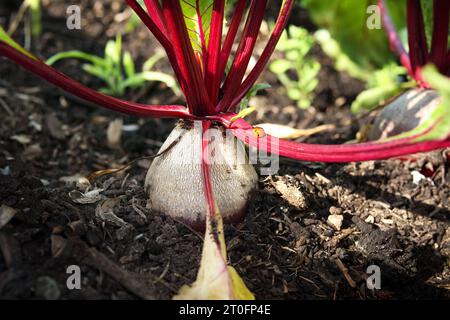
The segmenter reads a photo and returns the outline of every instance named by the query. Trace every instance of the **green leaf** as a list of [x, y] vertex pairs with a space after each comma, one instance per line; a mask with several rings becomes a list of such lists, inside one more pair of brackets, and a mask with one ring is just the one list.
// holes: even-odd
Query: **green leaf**
[[147, 71], [142, 73], [143, 76], [145, 80], [150, 81], [157, 81], [165, 83], [168, 87], [174, 87], [177, 83], [173, 76], [161, 72], [153, 71]]
[[284, 73], [293, 67], [290, 61], [282, 59], [279, 59], [272, 62], [269, 67], [270, 71], [271, 71], [276, 74]]
[[111, 65], [115, 64], [114, 63], [115, 55], [115, 42], [112, 40], [108, 40], [110, 41], [107, 41], [104, 52], [104, 57], [107, 62]]
[[[108, 86], [107, 91], [108, 89], [108, 94], [111, 94], [115, 96], [120, 96], [123, 94], [124, 90], [115, 83], [119, 80], [111, 75], [111, 73], [106, 70], [105, 69], [95, 65], [89, 64], [84, 64], [82, 67], [84, 71], [95, 77], [96, 77], [104, 81]], [[103, 94], [106, 89], [105, 89], [101, 91]]]
[[300, 100], [301, 96], [301, 93], [299, 89], [295, 88], [290, 88], [292, 89], [288, 89], [288, 97], [293, 100], [296, 101]]
[[143, 66], [143, 71], [148, 71], [152, 70], [154, 66], [158, 61], [166, 56], [164, 52], [160, 51], [158, 51], [146, 61]]
[[120, 60], [122, 51], [122, 36], [119, 32], [116, 36], [116, 42], [115, 40], [116, 48], [116, 55], [115, 57], [116, 61], [115, 61], [118, 65], [120, 64]]
[[42, 31], [42, 19], [41, 4], [41, 0], [27, 0], [27, 2], [30, 8], [31, 24], [31, 31], [33, 36], [37, 36], [41, 35]]
[[[131, 17], [129, 18], [125, 27], [125, 33], [130, 33], [134, 31], [142, 22], [138, 16], [134, 11], [129, 8], [130, 11], [132, 11]], [[139, 5], [147, 12], [145, 4], [143, 0], [138, 0]]]
[[142, 85], [146, 81], [156, 82], [155, 81], [161, 82], [167, 85], [167, 87], [171, 88], [172, 90], [177, 96], [181, 95], [181, 91], [178, 87], [177, 82], [173, 76], [161, 72], [153, 71], [145, 71], [135, 74], [134, 76], [130, 77], [123, 82], [122, 86], [124, 89], [128, 87], [136, 87]]
[[108, 87], [103, 87], [98, 90], [99, 92], [107, 95], [111, 95], [112, 96], [117, 95], [115, 91], [112, 89]]
[[18, 51], [32, 59], [37, 60], [39, 60], [37, 58], [24, 48], [12, 39], [6, 32], [0, 24], [0, 41], [4, 42]]
[[338, 42], [332, 38], [328, 30], [322, 29], [316, 31], [314, 35], [317, 41], [320, 45], [323, 51], [330, 57], [335, 61], [335, 68], [339, 71], [347, 72], [351, 77], [357, 78], [361, 80], [366, 81], [370, 79], [370, 74], [364, 71], [360, 66], [350, 59], [348, 55], [343, 52]]
[[207, 48], [209, 43], [210, 27], [213, 9], [214, 0], [182, 0], [180, 3], [191, 42], [194, 51], [198, 56], [202, 56], [202, 47]]
[[82, 67], [84, 71], [95, 77], [99, 78], [107, 82], [109, 82], [111, 78], [110, 79], [110, 74], [104, 71], [106, 70], [103, 69], [98, 67], [91, 64], [84, 64]]
[[236, 116], [232, 117], [230, 121], [232, 123], [241, 118], [243, 118], [252, 113], [255, 109], [255, 107], [247, 107], [239, 112]]
[[266, 83], [258, 83], [253, 86], [247, 94], [247, 97], [251, 97], [249, 98], [256, 96], [259, 91], [271, 88], [271, 85], [270, 85]]
[[431, 47], [431, 43], [433, 27], [433, 0], [420, 0], [421, 4], [424, 21], [425, 31], [427, 42], [428, 47]]
[[121, 65], [120, 64], [121, 56], [122, 38], [120, 34], [118, 34], [115, 41], [111, 40], [108, 41], [105, 48], [105, 58], [110, 61], [117, 66]]
[[[367, 25], [368, 18], [374, 13], [368, 12], [369, 5], [376, 5], [376, 0], [359, 1], [351, 0], [331, 0], [327, 1], [309, 0], [302, 0], [302, 5], [307, 8], [310, 15], [315, 23], [319, 26], [328, 30], [332, 38], [336, 40], [343, 53], [347, 55], [354, 63], [365, 70], [372, 70], [382, 66], [387, 62], [396, 60], [395, 56], [390, 50], [388, 40], [383, 28], [377, 28], [369, 29]], [[406, 0], [387, 0], [390, 13], [398, 30], [405, 30], [406, 12]]]
[[400, 88], [396, 86], [387, 86], [381, 87], [370, 88], [360, 93], [352, 104], [351, 109], [352, 113], [356, 114], [361, 112], [365, 110], [371, 110], [377, 107], [382, 104], [388, 99], [396, 94], [400, 92]]
[[313, 92], [318, 83], [317, 76], [321, 67], [319, 62], [309, 54], [315, 43], [315, 38], [304, 28], [291, 25], [280, 40], [276, 48], [283, 53], [284, 58], [278, 59], [272, 62], [269, 67], [272, 72], [276, 74], [279, 81], [282, 85], [282, 90], [286, 91], [289, 98], [295, 101], [300, 108], [306, 108], [310, 106], [311, 102], [314, 98]]
[[294, 61], [298, 59], [301, 59], [301, 55], [302, 56], [300, 52], [296, 50], [288, 50], [290, 51], [286, 52], [286, 59], [289, 60]]
[[248, 108], [249, 103], [251, 98], [257, 95], [260, 90], [271, 88], [271, 87], [269, 84], [265, 83], [261, 83], [259, 84], [255, 84], [249, 91], [246, 95], [241, 101], [240, 106], [240, 111], [242, 111], [247, 108]]
[[129, 87], [134, 88], [141, 86], [146, 80], [142, 74], [140, 73], [138, 73], [134, 75], [130, 77], [129, 77], [124, 81], [123, 81], [121, 85], [124, 90]]
[[123, 59], [123, 64], [125, 72], [127, 76], [127, 77], [131, 77], [135, 75], [135, 65], [132, 57], [130, 52], [126, 51], [124, 54]]
[[104, 62], [103, 58], [91, 54], [85, 53], [81, 51], [73, 50], [74, 51], [69, 51], [58, 53], [49, 58], [46, 62], [48, 65], [52, 65], [56, 63], [58, 61], [64, 59], [79, 59], [87, 61], [94, 63], [98, 65], [105, 66], [105, 62]]
[[385, 66], [383, 68], [371, 73], [367, 81], [367, 89], [360, 93], [352, 104], [351, 108], [352, 112], [356, 114], [365, 110], [371, 110], [386, 102], [390, 98], [398, 94], [409, 86], [413, 85], [413, 83], [402, 83], [397, 80], [401, 75], [405, 75], [407, 72], [404, 67], [392, 63]]

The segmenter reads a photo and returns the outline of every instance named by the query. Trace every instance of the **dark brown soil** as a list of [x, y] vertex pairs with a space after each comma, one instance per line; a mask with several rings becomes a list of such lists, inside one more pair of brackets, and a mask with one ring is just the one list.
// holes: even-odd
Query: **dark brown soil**
[[[4, 60], [0, 61], [0, 183], [0, 204], [18, 210], [13, 219], [0, 230], [0, 297], [10, 299], [130, 299], [143, 298], [170, 299], [182, 285], [192, 283], [195, 279], [200, 259], [202, 236], [170, 218], [147, 209], [142, 183], [150, 160], [143, 160], [125, 172], [100, 178], [89, 189], [101, 191], [90, 205], [74, 202], [84, 188], [64, 177], [86, 176], [97, 170], [116, 167], [143, 156], [155, 154], [173, 126], [174, 120], [138, 119], [95, 108], [75, 100]], [[416, 157], [407, 161], [394, 160], [342, 165], [311, 164], [282, 159], [279, 175], [260, 178], [260, 188], [245, 220], [240, 224], [226, 227], [229, 260], [258, 299], [448, 299], [450, 295], [449, 167], [442, 153]], [[355, 139], [361, 121], [349, 113], [349, 104], [363, 87], [361, 83], [335, 71], [332, 62], [316, 48], [314, 54], [321, 62], [320, 82], [313, 108], [303, 111], [292, 106], [292, 102], [277, 93], [277, 82], [267, 71], [263, 80], [275, 86], [254, 101], [259, 111], [248, 118], [254, 122], [274, 122], [304, 128], [333, 123], [338, 129], [307, 138], [310, 143], [340, 143]], [[45, 58], [61, 50], [77, 49], [100, 54], [107, 40], [125, 25], [114, 21], [114, 16], [125, 8], [120, 1], [98, 1], [78, 0], [82, 4], [83, 26], [82, 31], [67, 31], [64, 18], [67, 1], [44, 1], [44, 34], [32, 42], [32, 51]], [[125, 47], [134, 53], [138, 65], [154, 52], [155, 42], [144, 27], [138, 27], [133, 33], [124, 36]], [[150, 103], [182, 103], [164, 86], [150, 85], [142, 89], [128, 92], [125, 98]], [[138, 124], [138, 130], [123, 133], [120, 149], [107, 147], [106, 130], [109, 123], [119, 117], [125, 124]], [[100, 83], [81, 72], [80, 61], [65, 61], [58, 65], [60, 69], [94, 88]], [[281, 183], [300, 191], [306, 199], [307, 207], [299, 209], [275, 187]], [[81, 265], [82, 290], [67, 290], [68, 265]], [[370, 290], [366, 288], [367, 267], [374, 264], [381, 269], [381, 290]], [[99, 216], [99, 208], [115, 199], [113, 213], [122, 220]], [[343, 226], [337, 231], [327, 221], [329, 214], [343, 215]], [[413, 182], [413, 170], [432, 175], [418, 184]], [[311, 27], [303, 11], [298, 22]], [[15, 35], [20, 42], [23, 38], [22, 24]], [[169, 71], [169, 65], [159, 62], [158, 69]], [[10, 10], [0, 10], [3, 19], [10, 14]]]

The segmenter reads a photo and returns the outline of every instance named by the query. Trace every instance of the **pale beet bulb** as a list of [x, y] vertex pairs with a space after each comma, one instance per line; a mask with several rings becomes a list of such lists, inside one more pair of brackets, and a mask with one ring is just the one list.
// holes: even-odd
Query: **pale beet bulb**
[[[148, 197], [148, 207], [155, 211], [164, 213], [196, 229], [201, 229], [205, 228], [206, 213], [208, 208], [203, 185], [203, 176], [201, 164], [202, 150], [202, 129], [201, 122], [180, 121], [173, 130], [160, 149], [161, 155], [154, 159], [148, 171], [145, 182], [145, 186]], [[241, 221], [245, 215], [252, 196], [257, 188], [258, 176], [253, 166], [249, 161], [243, 144], [233, 136], [225, 133], [224, 128], [219, 125], [213, 126], [207, 133], [208, 139], [208, 161], [210, 165], [211, 182], [215, 199], [221, 215], [226, 223], [233, 223]]]

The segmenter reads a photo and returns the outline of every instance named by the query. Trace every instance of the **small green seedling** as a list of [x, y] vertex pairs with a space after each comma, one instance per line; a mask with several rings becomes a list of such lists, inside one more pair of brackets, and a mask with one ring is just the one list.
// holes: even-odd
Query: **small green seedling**
[[27, 6], [28, 4], [30, 10], [31, 26], [31, 32], [33, 36], [37, 36], [41, 35], [42, 31], [42, 23], [41, 0], [27, 0]]
[[[129, 8], [127, 8], [127, 10], [131, 10], [131, 15], [128, 19], [125, 27], [125, 31], [126, 33], [130, 33], [134, 31], [142, 22], [139, 17], [134, 11]], [[145, 1], [141, 0], [136, 1], [138, 2], [140, 6], [144, 6], [144, 2]]]
[[146, 81], [158, 81], [164, 83], [173, 90], [176, 95], [181, 94], [178, 88], [175, 80], [171, 75], [161, 72], [155, 71], [151, 71], [156, 63], [165, 56], [163, 53], [157, 53], [148, 59], [144, 64], [140, 72], [136, 72], [135, 64], [130, 53], [126, 50], [122, 55], [122, 38], [119, 34], [115, 40], [111, 40], [107, 42], [104, 52], [104, 57], [100, 57], [96, 55], [90, 54], [78, 50], [58, 53], [47, 60], [47, 64], [52, 65], [58, 61], [64, 59], [79, 59], [87, 61], [83, 66], [83, 70], [91, 75], [104, 81], [106, 86], [98, 90], [103, 93], [115, 96], [121, 96], [125, 93], [126, 89], [142, 87]]
[[357, 114], [363, 111], [369, 111], [383, 104], [391, 98], [399, 94], [403, 91], [414, 86], [414, 81], [403, 82], [399, 80], [406, 75], [407, 70], [403, 67], [393, 63], [392, 63], [384, 66], [384, 67], [373, 72], [366, 82], [366, 89], [360, 93], [352, 104], [351, 109], [354, 114]]
[[313, 92], [318, 84], [317, 76], [320, 69], [320, 63], [308, 55], [315, 43], [314, 37], [310, 35], [306, 29], [292, 25], [288, 27], [288, 32], [284, 31], [276, 48], [283, 53], [284, 57], [279, 59], [275, 59], [270, 65], [270, 70], [277, 75], [278, 79], [287, 91], [288, 97], [296, 102], [298, 106], [303, 109], [308, 108], [311, 104], [314, 97]]
[[324, 29], [319, 29], [314, 35], [316, 40], [320, 45], [325, 54], [326, 54], [335, 61], [335, 68], [339, 71], [344, 72], [355, 78], [365, 82], [366, 86], [365, 90], [360, 93], [352, 104], [351, 107], [352, 112], [356, 114], [365, 111], [369, 111], [383, 104], [388, 100], [414, 84], [411, 82], [402, 82], [401, 79], [405, 77], [407, 73], [406, 69], [395, 62], [389, 62], [379, 67], [370, 70], [352, 60], [343, 50], [340, 44], [334, 39], [333, 39], [328, 31]]

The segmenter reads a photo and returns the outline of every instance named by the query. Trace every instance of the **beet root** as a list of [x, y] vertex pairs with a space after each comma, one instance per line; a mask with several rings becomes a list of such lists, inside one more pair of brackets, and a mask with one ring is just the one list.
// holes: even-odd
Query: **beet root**
[[[195, 125], [191, 122], [180, 121], [173, 130], [159, 151], [161, 155], [155, 158], [148, 171], [145, 182], [145, 186], [148, 197], [148, 207], [153, 210], [164, 213], [198, 230], [204, 229], [206, 219], [207, 203], [204, 192], [201, 162], [201, 147], [202, 131], [201, 126]], [[208, 149], [209, 153], [210, 173], [215, 200], [225, 223], [235, 223], [241, 221], [245, 215], [250, 199], [257, 188], [258, 176], [252, 164], [249, 163], [243, 144], [234, 137], [226, 135], [223, 127], [217, 126], [213, 128]]]

